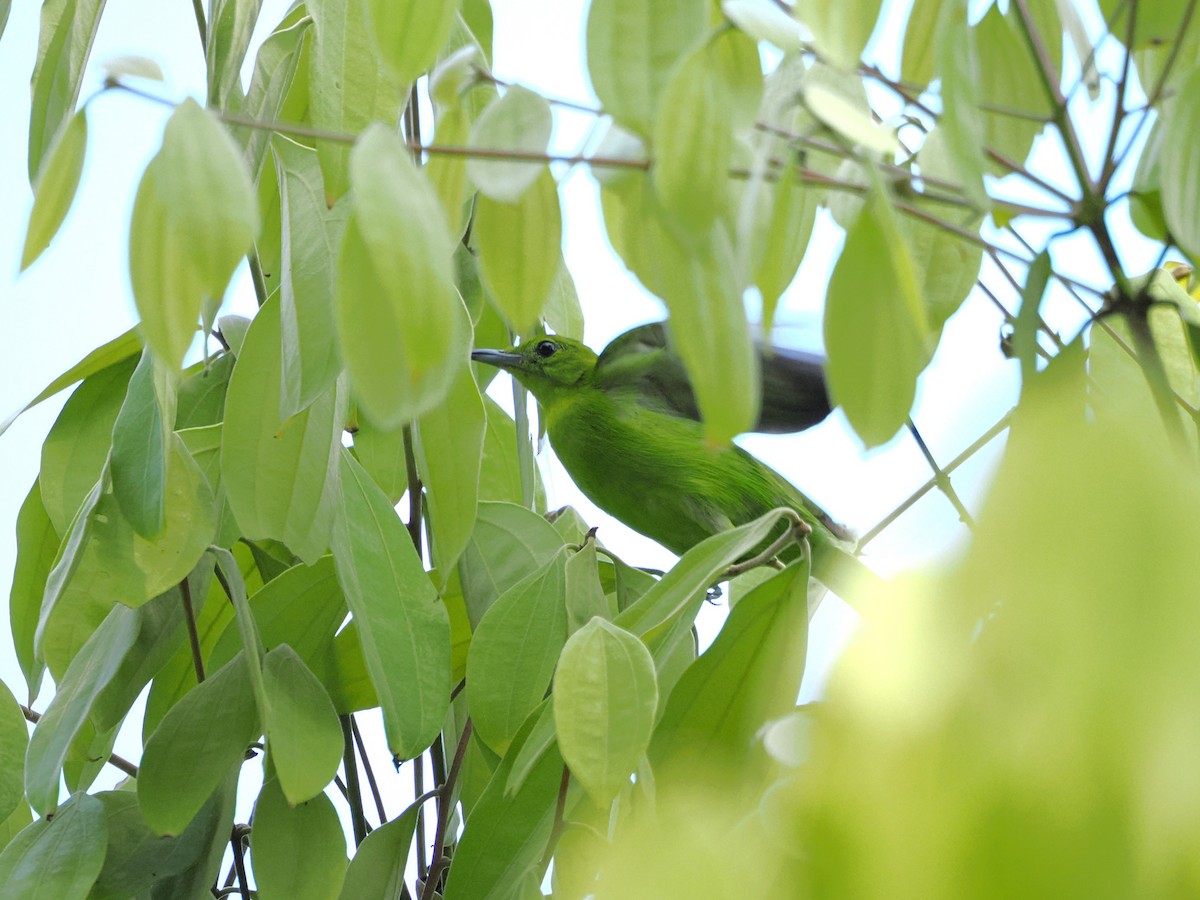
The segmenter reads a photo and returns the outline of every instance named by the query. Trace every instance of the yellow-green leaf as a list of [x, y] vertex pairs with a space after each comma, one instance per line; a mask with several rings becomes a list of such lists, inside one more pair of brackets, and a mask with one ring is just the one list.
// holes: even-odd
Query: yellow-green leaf
[[437, 195], [398, 138], [383, 126], [373, 126], [359, 141], [351, 158], [351, 174], [355, 189], [354, 206], [342, 243], [335, 294], [335, 316], [343, 357], [359, 402], [380, 426], [391, 427], [411, 420], [443, 400], [458, 368], [465, 365], [469, 337], [464, 332], [460, 301], [454, 287], [451, 259], [453, 246]]
[[223, 124], [189, 98], [178, 107], [167, 124], [161, 149], [146, 169], [137, 192], [130, 232], [130, 275], [146, 341], [167, 367], [178, 367], [194, 335], [202, 305], [208, 300], [219, 302], [234, 270], [258, 233], [259, 221], [254, 190], [240, 153]]
[[320, 794], [336, 775], [343, 751], [343, 737], [334, 707], [324, 687], [291, 646], [285, 643], [273, 647], [263, 659], [263, 674], [267, 705], [266, 724], [267, 747], [279, 779], [280, 786], [290, 805], [302, 803]]
[[1195, 138], [1200, 121], [1200, 70], [1196, 70], [1188, 78], [1164, 118], [1163, 133], [1159, 147], [1161, 196], [1163, 213], [1172, 237], [1193, 260], [1200, 260], [1200, 225], [1195, 216], [1195, 203], [1200, 196], [1200, 156]]
[[413, 82], [430, 67], [447, 40], [459, 6], [457, 0], [366, 0], [368, 19], [378, 54], [402, 82]]
[[87, 145], [87, 124], [85, 110], [80, 109], [60, 133], [37, 179], [34, 204], [32, 209], [21, 261], [21, 270], [25, 269], [35, 261], [46, 248], [57, 233], [72, 204], [78, 187]]

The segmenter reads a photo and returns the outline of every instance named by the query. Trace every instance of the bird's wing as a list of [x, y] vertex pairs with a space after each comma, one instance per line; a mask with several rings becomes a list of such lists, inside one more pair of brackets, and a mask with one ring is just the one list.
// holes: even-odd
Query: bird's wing
[[[601, 353], [596, 366], [596, 385], [603, 390], [629, 390], [643, 406], [672, 415], [699, 421], [701, 417], [694, 393], [681, 358], [671, 349], [665, 322], [657, 322], [636, 327], [615, 338]], [[785, 433], [803, 430], [823, 420], [831, 410], [824, 374], [824, 361], [820, 356], [790, 349], [758, 345], [762, 380], [762, 407], [754, 432]]]

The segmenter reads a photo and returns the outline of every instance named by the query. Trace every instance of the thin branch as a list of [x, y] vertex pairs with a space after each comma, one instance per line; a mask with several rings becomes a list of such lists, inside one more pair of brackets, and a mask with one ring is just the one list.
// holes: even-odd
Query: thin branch
[[232, 830], [230, 841], [233, 852], [233, 861], [237, 872], [238, 882], [243, 898], [247, 900], [252, 896], [250, 890], [243, 855], [243, 838], [249, 831], [243, 826], [235, 825]]
[[207, 57], [208, 45], [207, 25], [203, 7], [202, 0], [192, 0], [192, 5], [201, 44], [202, 55]]
[[541, 861], [541, 870], [545, 871], [549, 866], [555, 847], [564, 827], [564, 818], [566, 802], [570, 780], [570, 770], [564, 763], [551, 831], [544, 854]]
[[407, 485], [409, 500], [409, 515], [406, 525], [410, 538], [418, 555], [422, 557], [422, 514], [423, 488], [415, 460], [411, 426], [405, 425], [402, 433], [406, 467]]
[[[138, 778], [138, 767], [122, 757], [114, 753], [110, 753], [106, 758], [106, 762], [133, 778]], [[23, 704], [19, 704], [25, 718], [29, 723], [37, 724], [43, 715]]]
[[750, 559], [730, 566], [721, 574], [719, 581], [725, 581], [761, 565], [771, 564], [782, 551], [791, 544], [803, 542], [812, 531], [812, 527], [792, 510], [785, 510], [789, 515], [789, 525], [782, 535], [761, 552]]
[[257, 305], [260, 309], [269, 298], [258, 252], [255, 248], [246, 256], [253, 286], [255, 291]]
[[350, 715], [350, 724], [352, 733], [362, 765], [364, 769], [377, 811], [380, 825], [387, 823], [388, 819], [379, 788], [371, 766], [361, 734], [353, 715]]
[[435, 841], [435, 858], [427, 876], [420, 900], [430, 900], [434, 895], [440, 874], [449, 864], [449, 856], [445, 853], [446, 835], [453, 806], [453, 793], [473, 727], [472, 721], [469, 717], [465, 722], [450, 769], [444, 782], [439, 788], [438, 817]]
[[180, 583], [181, 596], [193, 665], [198, 684], [205, 680], [205, 673], [202, 649], [198, 633], [191, 592], [191, 588], [187, 577], [185, 576]]
[[973, 518], [970, 514], [953, 488], [948, 475], [940, 468], [912, 419], [906, 421], [907, 427], [934, 474], [934, 478], [938, 487], [956, 509], [960, 519], [968, 528], [973, 530], [975, 525]]
[[[417, 866], [419, 880], [429, 879], [429, 865], [426, 855], [427, 850], [425, 816], [423, 810], [418, 813], [416, 824]], [[424, 796], [424, 755], [419, 753], [412, 762], [413, 767], [414, 796]]]
[[343, 737], [343, 766], [346, 777], [346, 798], [350, 808], [353, 832], [356, 846], [360, 845], [368, 834], [362, 802], [362, 797], [352, 735], [350, 725], [350, 715], [339, 716]]
[[[931, 478], [918, 489], [907, 497], [904, 501], [859, 540], [855, 553], [859, 553], [872, 541], [927, 493], [938, 486], [936, 478]], [[993, 426], [942, 469], [943, 473], [948, 476], [1009, 426], [1014, 411], [1010, 410]]]

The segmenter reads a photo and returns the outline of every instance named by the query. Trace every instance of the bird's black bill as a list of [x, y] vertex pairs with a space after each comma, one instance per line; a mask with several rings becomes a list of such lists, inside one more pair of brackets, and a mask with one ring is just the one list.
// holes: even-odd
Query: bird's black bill
[[523, 363], [523, 357], [518, 353], [507, 351], [488, 349], [473, 350], [471, 356], [472, 360], [505, 369], [519, 368]]

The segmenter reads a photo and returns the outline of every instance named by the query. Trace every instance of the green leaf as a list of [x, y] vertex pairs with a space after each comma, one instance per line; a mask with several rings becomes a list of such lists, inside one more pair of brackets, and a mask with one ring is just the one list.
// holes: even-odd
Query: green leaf
[[784, 510], [775, 510], [749, 523], [714, 535], [691, 548], [670, 570], [616, 617], [616, 624], [638, 636], [648, 636], [678, 617], [691, 606], [697, 611], [708, 589], [724, 569], [760, 545], [779, 526]]
[[543, 167], [541, 178], [513, 204], [496, 201], [482, 195], [477, 200], [472, 235], [478, 255], [480, 273], [498, 307], [515, 331], [528, 334], [535, 325], [554, 287], [561, 259], [562, 217], [556, 183], [547, 167]]
[[67, 119], [74, 114], [86, 65], [104, 5], [104, 0], [48, 0], [42, 7], [37, 57], [31, 80], [31, 106], [28, 161], [30, 183], [36, 183], [46, 156]]
[[660, 779], [668, 767], [679, 766], [682, 774], [691, 774], [690, 766], [703, 765], [735, 773], [747, 770], [755, 737], [768, 721], [794, 709], [804, 671], [808, 637], [809, 606], [808, 601], [809, 566], [797, 561], [748, 593], [732, 610], [713, 644], [684, 673], [671, 692], [648, 754]]
[[178, 368], [193, 337], [204, 301], [219, 302], [238, 263], [251, 247], [260, 225], [254, 189], [241, 156], [228, 131], [215, 117], [190, 99], [184, 101], [168, 121], [161, 149], [148, 166], [137, 191], [130, 231], [130, 277], [146, 340], [166, 366]]
[[61, 539], [51, 523], [43, 505], [39, 481], [35, 480], [18, 514], [16, 524], [16, 559], [9, 599], [9, 621], [16, 657], [26, 681], [30, 700], [37, 696], [45, 663], [35, 653], [34, 638], [47, 578], [53, 566]]
[[656, 194], [675, 225], [693, 235], [705, 235], [726, 205], [728, 172], [732, 160], [734, 108], [732, 91], [716, 64], [716, 54], [703, 45], [683, 60], [667, 82], [653, 134], [655, 160], [651, 173]]
[[329, 387], [306, 409], [284, 420], [280, 415], [281, 347], [280, 301], [273, 297], [260, 309], [251, 326], [233, 372], [226, 397], [221, 458], [221, 482], [243, 536], [253, 540], [271, 538], [281, 540], [302, 559], [311, 564], [327, 550], [332, 526], [337, 486], [337, 462], [345, 401], [336, 385]]
[[551, 833], [555, 806], [563, 771], [562, 759], [556, 751], [542, 754], [519, 790], [510, 796], [505, 790], [514, 759], [520, 752], [526, 736], [526, 731], [516, 739], [471, 811], [469, 820], [454, 854], [445, 893], [446, 900], [497, 900], [512, 896], [512, 887], [527, 873], [533, 871], [540, 861]]
[[1188, 0], [1160, 0], [1154, 3], [1139, 4], [1134, 13], [1128, 5], [1117, 0], [1099, 0], [1099, 7], [1111, 34], [1122, 43], [1127, 43], [1131, 15], [1135, 16], [1132, 40], [1128, 41], [1130, 49], [1163, 45], [1168, 45], [1182, 37], [1181, 27], [1189, 10]]
[[4, 683], [0, 681], [0, 821], [6, 820], [23, 803], [25, 787], [24, 774], [26, 750], [29, 738], [24, 714], [12, 693]]
[[165, 525], [165, 491], [167, 455], [172, 442], [172, 426], [175, 416], [175, 375], [162, 371], [149, 351], [145, 350], [130, 380], [125, 400], [114, 424], [109, 469], [114, 495], [123, 514], [138, 535], [149, 539], [160, 535]]
[[954, 3], [947, 7], [937, 33], [935, 48], [937, 65], [941, 78], [944, 113], [937, 128], [928, 135], [919, 157], [923, 170], [933, 172], [943, 168], [962, 186], [966, 195], [978, 209], [986, 209], [991, 203], [983, 183], [986, 128], [983, 113], [979, 106], [981, 101], [980, 74], [983, 70], [974, 50], [977, 33], [967, 26], [965, 5]]
[[[901, 62], [901, 73], [904, 80], [913, 84], [927, 85], [934, 79], [936, 44], [939, 22], [944, 14], [943, 7], [948, 10], [951, 5], [960, 5], [951, 0], [914, 0], [905, 28]], [[947, 82], [943, 81], [943, 94], [947, 88]]]
[[928, 359], [925, 319], [907, 246], [896, 226], [890, 204], [878, 189], [847, 234], [845, 244], [830, 279], [825, 318], [825, 343], [829, 357], [827, 371], [831, 396], [836, 404], [842, 406], [853, 428], [869, 448], [887, 442], [903, 425], [915, 398], [916, 380]]
[[[258, 50], [249, 89], [239, 108], [242, 114], [259, 121], [297, 121], [304, 117], [288, 114], [287, 104], [298, 76], [302, 85], [307, 77], [307, 67], [301, 69], [302, 60], [306, 60], [312, 41], [312, 20], [303, 6], [299, 6], [283, 19]], [[273, 132], [258, 128], [239, 128], [235, 126], [232, 134], [243, 144], [245, 157], [252, 176], [259, 179]], [[264, 234], [277, 232], [268, 223], [272, 221], [263, 203]]]
[[659, 697], [653, 660], [645, 645], [636, 636], [597, 616], [569, 638], [564, 647], [554, 679], [553, 708], [559, 748], [573, 776], [577, 777], [597, 807], [606, 808], [627, 783], [649, 745]]
[[379, 697], [389, 749], [403, 760], [413, 758], [426, 749], [440, 731], [450, 700], [450, 632], [448, 616], [418, 558], [405, 527], [385, 497], [348, 453], [342, 454], [342, 499], [334, 533], [333, 548], [338, 577], [357, 626], [366, 664]]
[[358, 141], [351, 158], [351, 178], [355, 188], [354, 207], [343, 238], [335, 294], [335, 316], [343, 357], [359, 402], [376, 423], [388, 428], [411, 420], [443, 400], [459, 367], [465, 364], [468, 332], [451, 271], [452, 244], [437, 196], [398, 138], [382, 126], [374, 126]]
[[242, 100], [241, 71], [263, 0], [213, 0], [209, 9], [206, 53], [208, 81], [208, 101], [210, 106], [217, 108], [237, 108]]
[[345, 900], [367, 897], [394, 897], [404, 892], [404, 878], [410, 845], [423, 801], [417, 801], [406, 809], [401, 815], [374, 829], [358, 847], [347, 871], [340, 896]]
[[283, 791], [291, 805], [304, 802], [318, 795], [333, 779], [341, 762], [343, 738], [337, 715], [327, 693], [318, 679], [289, 645], [283, 644], [272, 648], [265, 658], [263, 668], [267, 699], [266, 735], [268, 749]]
[[255, 805], [251, 849], [259, 899], [264, 900], [334, 900], [340, 893], [346, 869], [345, 835], [333, 805], [322, 792], [306, 802], [290, 806], [277, 780], [272, 778], [265, 782]]
[[570, 555], [565, 565], [565, 596], [568, 633], [572, 634], [596, 616], [607, 619], [613, 618], [615, 607], [610, 605], [599, 577], [595, 536], [584, 536], [580, 550]]
[[49, 384], [32, 400], [19, 410], [0, 423], [0, 436], [22, 414], [62, 390], [80, 380], [85, 379], [138, 353], [142, 345], [135, 328], [130, 330], [93, 350], [79, 362]]
[[414, 431], [414, 449], [418, 471], [426, 489], [431, 526], [434, 562], [440, 573], [450, 572], [470, 538], [475, 522], [480, 471], [486, 422], [483, 402], [470, 367], [465, 365], [459, 372], [445, 401], [421, 416]]
[[1037, 337], [1039, 328], [1040, 309], [1051, 272], [1051, 260], [1048, 252], [1044, 249], [1030, 265], [1021, 295], [1021, 305], [1015, 321], [1012, 337], [1013, 352], [1019, 361], [1023, 386], [1027, 384], [1036, 376], [1038, 353]]
[[418, 801], [410, 806], [400, 815], [370, 833], [358, 847], [346, 873], [340, 896], [341, 900], [358, 900], [366, 898], [399, 896], [403, 885], [409, 851], [422, 804]]
[[[487, 414], [487, 425], [480, 479], [479, 501], [502, 502], [518, 505], [522, 503], [522, 493], [515, 421], [493, 400], [484, 394], [484, 401]], [[535, 470], [535, 504], [538, 509], [545, 509], [545, 490], [539, 473]]]
[[[425, 167], [426, 174], [437, 194], [447, 221], [449, 234], [455, 238], [460, 238], [464, 231], [470, 193], [466, 175], [467, 160], [456, 154], [435, 154], [430, 155]], [[439, 109], [437, 113], [434, 143], [441, 146], [460, 147], [466, 145], [470, 126], [465, 110], [457, 104], [451, 107]]]
[[[896, 220], [911, 251], [911, 257], [919, 293], [928, 316], [930, 327], [934, 332], [939, 331], [950, 317], [957, 312], [974, 287], [981, 263], [983, 251], [981, 246], [944, 227], [923, 221], [913, 216], [906, 216]], [[932, 210], [932, 205], [913, 198], [912, 205], [919, 209]], [[966, 223], [964, 227], [970, 230], [972, 223]]]
[[200, 831], [197, 841], [204, 849], [195, 863], [176, 875], [157, 880], [152, 892], [152, 898], [192, 898], [202, 900], [209, 893], [219, 874], [225, 851], [229, 849], [231, 832], [234, 822], [237, 782], [237, 770], [232, 770], [230, 774], [209, 799], [180, 838], [181, 842], [190, 840], [193, 826]]
[[667, 82], [675, 66], [704, 38], [710, 5], [702, 0], [665, 0], [649, 4], [636, 0], [596, 0], [590, 6], [586, 28], [586, 58], [591, 84], [605, 111], [622, 125], [646, 137], [652, 133]]
[[39, 819], [20, 832], [0, 854], [0, 896], [23, 900], [84, 900], [103, 866], [107, 835], [106, 819], [103, 805], [94, 797], [82, 793], [75, 795], [59, 809], [52, 820]]
[[61, 535], [65, 535], [77, 510], [100, 476], [109, 453], [113, 426], [121, 406], [128, 382], [137, 362], [126, 357], [121, 361], [89, 375], [67, 401], [43, 443], [39, 478], [43, 503], [55, 530]]
[[408, 486], [403, 427], [384, 429], [377, 426], [370, 419], [360, 416], [354, 435], [353, 451], [356, 459], [394, 505], [404, 496]]
[[241, 654], [188, 693], [169, 710], [146, 744], [139, 770], [137, 789], [141, 812], [150, 828], [160, 835], [179, 835], [231, 773], [240, 767], [248, 744], [261, 732], [246, 659]]
[[320, 169], [316, 152], [277, 134], [271, 144], [276, 164], [283, 222], [280, 288], [280, 312], [282, 332], [282, 394], [279, 411], [285, 419], [307, 407], [334, 382], [341, 370], [333, 314], [335, 261], [350, 207], [345, 198], [329, 209], [325, 206]]
[[42, 654], [56, 678], [62, 673], [81, 646], [117, 603], [136, 607], [174, 587], [190, 573], [213, 538], [217, 524], [214, 498], [204, 477], [176, 435], [167, 461], [166, 520], [162, 534], [150, 541], [138, 536], [122, 516], [114, 495], [98, 486], [91, 506], [85, 506], [67, 538], [59, 559], [48, 578], [37, 635]]
[[556, 334], [582, 341], [584, 330], [584, 317], [575, 283], [564, 259], [560, 259], [556, 275], [542, 313], [545, 322]]
[[377, 53], [401, 81], [411, 83], [428, 70], [447, 41], [459, 7], [459, 0], [437, 0], [430, 2], [419, 0], [367, 0], [367, 14]]
[[149, 891], [164, 879], [180, 874], [196, 863], [207, 848], [209, 831], [217, 814], [216, 804], [210, 803], [179, 837], [160, 837], [149, 830], [142, 818], [136, 794], [120, 789], [95, 795], [105, 808], [107, 827], [107, 847], [103, 867], [89, 896], [89, 900], [121, 900], [140, 893]]
[[[1003, 112], [983, 110], [984, 145], [1019, 165], [1028, 157], [1034, 139], [1045, 125], [1036, 117], [1048, 118], [1052, 111], [1039, 71], [1039, 64], [1026, 38], [1015, 8], [1004, 14], [994, 5], [974, 29], [974, 45], [980, 77], [978, 84], [980, 105], [1001, 107]], [[1056, 36], [1061, 53], [1061, 29], [1057, 29]], [[999, 173], [1007, 174], [1007, 168], [1000, 168]]]
[[85, 110], [81, 109], [71, 119], [59, 135], [37, 180], [34, 203], [30, 216], [20, 267], [22, 272], [29, 267], [43, 252], [57, 233], [72, 204], [78, 187], [87, 146], [87, 126]]
[[891, 130], [875, 122], [869, 110], [864, 110], [822, 79], [810, 78], [804, 84], [804, 102], [813, 115], [851, 144], [860, 146], [867, 150], [885, 157], [897, 152], [899, 148], [898, 140]]
[[54, 697], [31, 736], [26, 761], [26, 792], [30, 805], [44, 815], [53, 812], [58, 802], [60, 773], [72, 741], [88, 716], [93, 702], [113, 676], [136, 638], [140, 624], [139, 613], [119, 605], [112, 611], [79, 652], [60, 680]]
[[[523, 87], [515, 86], [508, 89], [505, 94], [492, 102], [472, 126], [467, 146], [473, 150], [538, 156], [546, 153], [553, 126], [551, 109], [545, 98]], [[486, 198], [506, 204], [516, 203], [528, 189], [532, 187], [547, 167], [542, 160], [490, 159], [471, 157], [466, 164], [466, 173]]]
[[148, 57], [134, 54], [128, 54], [115, 57], [107, 57], [100, 62], [105, 80], [122, 80], [128, 78], [136, 78], [162, 82], [166, 81], [161, 67], [156, 61]]
[[876, 21], [879, 17], [882, 0], [851, 0], [832, 4], [814, 0], [799, 0], [795, 5], [795, 16], [814, 33], [816, 45], [826, 59], [845, 71], [854, 69], [876, 25]]
[[531, 573], [541, 568], [560, 550], [564, 542], [553, 526], [540, 516], [515, 504], [499, 502], [480, 502], [473, 534], [460, 559], [459, 566], [464, 596], [473, 628], [479, 624], [484, 614], [500, 595]]
[[478, 737], [499, 755], [505, 753], [527, 717], [543, 700], [567, 636], [567, 616], [565, 588], [566, 551], [563, 547], [549, 562], [504, 592], [486, 612], [474, 632], [466, 670], [468, 702]]
[[1163, 213], [1172, 238], [1192, 259], [1200, 259], [1200, 228], [1194, 218], [1192, 201], [1200, 195], [1200, 153], [1195, 149], [1194, 130], [1200, 123], [1200, 98], [1195, 95], [1200, 86], [1200, 68], [1188, 77], [1164, 118], [1162, 139], [1159, 146], [1160, 170], [1159, 181], [1163, 188], [1161, 197]]
[[[307, 7], [314, 20], [316, 34], [308, 75], [311, 84], [318, 88], [311, 92], [309, 114], [313, 127], [328, 132], [353, 135], [363, 132], [370, 123], [379, 122], [395, 127], [407, 95], [408, 86], [383, 66], [376, 52], [376, 41], [367, 22], [368, 3], [364, 2], [319, 2]], [[329, 207], [350, 188], [350, 147], [343, 143], [319, 140], [317, 146], [325, 187], [326, 203]]]

